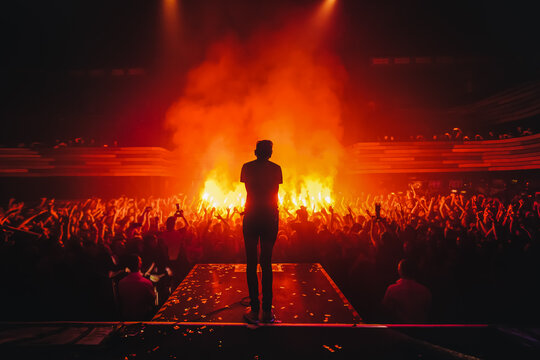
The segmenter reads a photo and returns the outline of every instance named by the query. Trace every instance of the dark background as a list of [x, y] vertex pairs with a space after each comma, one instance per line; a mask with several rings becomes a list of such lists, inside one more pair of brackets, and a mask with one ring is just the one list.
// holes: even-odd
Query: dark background
[[[170, 134], [162, 128], [166, 109], [181, 95], [185, 72], [203, 60], [206, 47], [227, 31], [234, 31], [241, 37], [247, 37], [260, 26], [275, 27], [296, 14], [314, 9], [321, 1], [305, 0], [242, 1], [238, 0], [201, 0], [181, 1], [179, 7], [178, 52], [168, 53], [163, 40], [163, 6], [168, 0], [50, 0], [5, 2], [1, 5], [2, 49], [0, 72], [2, 93], [0, 146], [9, 146], [36, 141], [50, 142], [82, 136], [103, 143], [119, 140], [120, 145], [149, 145], [171, 147]], [[421, 131], [443, 131], [452, 126], [454, 119], [433, 116], [452, 106], [470, 103], [516, 85], [538, 79], [540, 50], [537, 44], [540, 26], [532, 2], [456, 1], [374, 1], [338, 0], [327, 47], [339, 55], [349, 74], [346, 101], [350, 105], [344, 110], [345, 141], [349, 143], [382, 135], [391, 130], [406, 134]], [[371, 66], [371, 57], [395, 57], [399, 56], [449, 56], [462, 61], [452, 64]], [[374, 128], [361, 123], [377, 118], [378, 126]]]

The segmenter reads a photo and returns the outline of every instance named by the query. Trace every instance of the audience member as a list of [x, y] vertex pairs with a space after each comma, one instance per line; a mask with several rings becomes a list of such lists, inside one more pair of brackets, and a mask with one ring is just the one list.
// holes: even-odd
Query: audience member
[[414, 271], [413, 269], [414, 265], [409, 259], [403, 259], [399, 262], [398, 271], [400, 279], [394, 284], [388, 286], [383, 299], [382, 304], [391, 322], [404, 323], [424, 323], [428, 322], [428, 316], [431, 304], [431, 293], [428, 288], [416, 281], [413, 275]]
[[150, 320], [155, 310], [155, 300], [156, 296], [152, 282], [142, 276], [141, 271], [141, 258], [137, 255], [131, 253], [128, 257], [127, 267], [130, 273], [124, 277], [118, 284], [118, 296], [121, 315], [123, 320], [139, 321], [144, 320]]

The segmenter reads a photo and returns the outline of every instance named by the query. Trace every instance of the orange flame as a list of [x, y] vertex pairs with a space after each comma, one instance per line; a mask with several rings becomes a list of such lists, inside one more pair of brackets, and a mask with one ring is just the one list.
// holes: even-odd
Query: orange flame
[[[295, 210], [303, 206], [312, 211], [318, 211], [334, 204], [332, 185], [334, 179], [330, 178], [322, 179], [315, 175], [303, 177], [300, 185], [300, 189], [296, 190], [294, 184], [284, 184], [280, 189], [278, 196], [279, 206], [291, 210]], [[206, 207], [213, 207], [219, 209], [243, 208], [246, 200], [246, 192], [243, 184], [238, 183], [230, 187], [224, 187], [214, 174], [210, 174], [206, 180], [200, 194], [200, 205]]]
[[313, 37], [308, 16], [306, 19], [295, 19], [294, 23], [274, 32], [258, 32], [246, 41], [241, 41], [234, 35], [227, 36], [210, 47], [205, 61], [189, 72], [183, 95], [168, 111], [167, 123], [173, 130], [178, 155], [185, 170], [202, 180], [198, 192], [202, 205], [220, 208], [242, 207], [246, 196], [244, 186], [239, 181], [240, 170], [243, 163], [252, 160], [256, 140], [269, 139], [274, 142], [274, 153], [271, 160], [282, 166], [284, 181], [279, 193], [279, 205], [292, 209], [302, 206], [316, 210], [334, 203], [333, 188], [342, 151], [341, 100], [346, 73], [339, 59], [324, 49]]

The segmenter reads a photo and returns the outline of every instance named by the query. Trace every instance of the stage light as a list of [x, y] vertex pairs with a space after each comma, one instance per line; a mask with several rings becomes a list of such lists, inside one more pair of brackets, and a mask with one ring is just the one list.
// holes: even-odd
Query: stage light
[[337, 2], [337, 0], [325, 0], [323, 4], [323, 11], [327, 12], [332, 10], [332, 9]]
[[320, 25], [327, 23], [328, 19], [330, 16], [334, 11], [337, 0], [324, 0], [318, 7], [316, 13], [316, 20], [319, 26]]
[[166, 69], [174, 67], [178, 56], [180, 52], [179, 46], [181, 38], [180, 39], [181, 29], [181, 1], [177, 0], [162, 0], [161, 7], [161, 17], [160, 21], [162, 42], [162, 52], [159, 57], [163, 62], [160, 66]]

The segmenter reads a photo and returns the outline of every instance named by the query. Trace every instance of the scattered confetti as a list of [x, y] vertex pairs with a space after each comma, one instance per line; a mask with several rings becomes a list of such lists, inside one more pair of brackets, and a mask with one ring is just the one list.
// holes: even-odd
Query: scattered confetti
[[[198, 265], [201, 271], [191, 273], [190, 277], [185, 279], [154, 318], [163, 321], [171, 321], [174, 316], [176, 322], [204, 321], [212, 323], [218, 322], [223, 320], [236, 322], [235, 313], [242, 309], [236, 307], [240, 301], [244, 306], [247, 298], [242, 298], [247, 292], [243, 277], [231, 272], [236, 270], [236, 265], [224, 265], [215, 266]], [[310, 267], [303, 268], [302, 274], [289, 272], [287, 267], [294, 269], [301, 269], [297, 264], [284, 264], [283, 268], [288, 275], [298, 279], [288, 278], [286, 282], [275, 284], [282, 290], [291, 290], [295, 292], [285, 292], [291, 301], [291, 297], [302, 296], [286, 304], [278, 302], [272, 307], [283, 313], [284, 319], [297, 320], [302, 317], [301, 321], [314, 322], [329, 322], [338, 323], [342, 322], [343, 311], [339, 311], [332, 315], [323, 313], [332, 311], [331, 306], [327, 305], [328, 309], [324, 310], [326, 301], [330, 303], [336, 302], [336, 305], [344, 304], [345, 309], [351, 305], [344, 302], [339, 291], [336, 293], [330, 285], [326, 286], [323, 282], [310, 280], [315, 276], [323, 276], [320, 266], [311, 266], [313, 274], [305, 276]], [[311, 309], [306, 310], [308, 304], [312, 304]], [[295, 315], [295, 310], [303, 316]], [[206, 279], [211, 279], [209, 285]], [[299, 283], [303, 286], [293, 286]], [[174, 330], [180, 329], [175, 325]], [[322, 289], [316, 286], [327, 287]], [[240, 316], [238, 321], [242, 321]]]
[[334, 352], [336, 351], [331, 347], [327, 345], [323, 345], [324, 348], [333, 353]]

